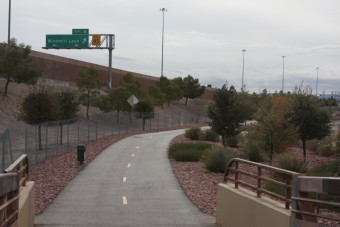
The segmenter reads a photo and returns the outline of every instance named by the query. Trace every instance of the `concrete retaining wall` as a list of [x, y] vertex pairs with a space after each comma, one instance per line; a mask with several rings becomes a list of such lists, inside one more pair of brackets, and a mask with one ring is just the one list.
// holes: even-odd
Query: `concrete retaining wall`
[[291, 214], [290, 210], [285, 209], [283, 204], [264, 197], [265, 198], [257, 198], [255, 193], [242, 188], [236, 189], [233, 184], [218, 184], [217, 203], [217, 212], [216, 221], [218, 226], [227, 227], [251, 227], [290, 227], [290, 218]]
[[19, 205], [18, 226], [21, 227], [33, 227], [34, 225], [34, 202], [35, 190], [34, 185], [36, 184], [32, 181], [28, 181], [27, 183], [26, 181], [26, 186], [22, 187], [20, 194]]

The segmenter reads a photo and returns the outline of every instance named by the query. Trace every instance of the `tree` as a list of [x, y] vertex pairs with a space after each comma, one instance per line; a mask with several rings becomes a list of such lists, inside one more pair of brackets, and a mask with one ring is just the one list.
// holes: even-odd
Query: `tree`
[[154, 117], [154, 108], [149, 102], [145, 101], [140, 101], [135, 105], [134, 109], [136, 113], [136, 118], [138, 119], [142, 119], [143, 123], [142, 128], [142, 130], [145, 130], [145, 123], [147, 119], [155, 118]]
[[267, 96], [269, 97], [262, 99], [258, 110], [255, 114], [255, 119], [259, 122], [256, 126], [256, 132], [259, 144], [263, 149], [269, 155], [270, 165], [272, 164], [273, 154], [281, 152], [285, 150], [297, 137], [297, 128], [295, 127], [286, 120], [285, 115], [287, 111], [289, 102], [287, 96], [281, 96], [271, 97]]
[[30, 92], [24, 99], [21, 105], [19, 114], [18, 119], [23, 121], [28, 124], [34, 125], [38, 125], [38, 130], [39, 150], [42, 150], [41, 133], [41, 124], [45, 122], [58, 120], [60, 116], [60, 110], [57, 98], [50, 90], [44, 87], [41, 87]]
[[158, 86], [154, 85], [155, 86], [150, 86], [148, 89], [148, 99], [151, 102], [152, 106], [162, 106], [165, 101], [165, 95]]
[[204, 93], [205, 87], [200, 85], [199, 81], [198, 79], [194, 79], [191, 75], [186, 76], [188, 77], [183, 78], [183, 97], [187, 98], [186, 99], [185, 103], [185, 107], [189, 98], [192, 99], [199, 97]]
[[331, 130], [330, 124], [331, 120], [331, 116], [329, 112], [321, 108], [319, 103], [316, 97], [312, 95], [312, 91], [310, 87], [307, 87], [303, 89], [301, 87], [296, 88], [291, 96], [291, 101], [289, 111], [286, 116], [289, 122], [298, 127], [298, 132], [303, 145], [303, 154], [305, 162], [306, 160], [306, 141], [309, 140], [316, 139], [314, 138], [320, 139], [330, 134]]
[[183, 92], [181, 88], [182, 80], [182, 78], [176, 78], [172, 80], [170, 80], [166, 77], [165, 76], [161, 76], [159, 80], [156, 84], [156, 86], [160, 88], [161, 92], [164, 94], [166, 102], [168, 103], [168, 107], [172, 101], [177, 100], [178, 100], [183, 97]]
[[94, 67], [90, 67], [90, 68], [83, 70], [81, 70], [77, 78], [76, 82], [79, 89], [80, 94], [79, 99], [82, 104], [87, 107], [86, 112], [86, 116], [88, 120], [89, 118], [89, 109], [90, 105], [94, 105], [94, 102], [100, 93], [99, 92], [99, 88], [100, 88], [102, 84], [99, 78], [98, 72]]
[[127, 74], [123, 76], [123, 80], [120, 83], [120, 85], [124, 87], [130, 94], [131, 95], [135, 95], [138, 99], [142, 99], [145, 95], [145, 93], [142, 89], [140, 82], [136, 79], [135, 79], [131, 73], [127, 73]]
[[30, 59], [29, 55], [31, 51], [31, 47], [22, 43], [18, 45], [16, 39], [12, 38], [8, 44], [0, 44], [0, 77], [5, 78], [6, 82], [3, 96], [7, 96], [8, 88], [10, 82], [22, 83], [35, 85], [37, 81], [41, 74], [40, 70], [34, 69], [30, 64]]
[[60, 144], [62, 144], [63, 139], [63, 124], [69, 124], [69, 122], [66, 123], [65, 120], [67, 120], [74, 119], [78, 117], [79, 108], [79, 104], [77, 94], [75, 91], [68, 89], [61, 89], [56, 93], [59, 107], [60, 108], [59, 113], [60, 111], [59, 120], [61, 120], [60, 125]]
[[132, 108], [127, 101], [130, 95], [126, 88], [122, 87], [118, 87], [113, 89], [109, 91], [107, 95], [104, 95], [99, 98], [99, 106], [98, 104], [99, 109], [100, 109], [105, 112], [109, 112], [115, 110], [117, 111], [117, 125], [119, 122], [119, 115], [120, 111], [127, 111], [131, 112]]
[[222, 136], [222, 141], [225, 147], [226, 145], [226, 139], [229, 139], [239, 133], [240, 124], [246, 120], [246, 116], [242, 114], [242, 107], [238, 100], [240, 100], [237, 96], [236, 90], [231, 86], [229, 90], [228, 87], [225, 83], [213, 96], [214, 103], [209, 105], [208, 110], [208, 117], [212, 120], [210, 125], [215, 132]]

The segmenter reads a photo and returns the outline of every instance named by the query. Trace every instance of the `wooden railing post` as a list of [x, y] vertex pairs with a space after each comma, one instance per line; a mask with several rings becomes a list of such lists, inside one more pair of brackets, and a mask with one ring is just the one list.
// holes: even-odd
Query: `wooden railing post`
[[262, 170], [260, 166], [257, 167], [258, 172], [257, 187], [257, 197], [259, 197], [260, 199], [261, 195], [262, 181], [261, 183]]
[[235, 177], [235, 188], [238, 188], [238, 182], [239, 178], [238, 175], [239, 177], [238, 172], [239, 163], [237, 160], [235, 163], [235, 170], [236, 168]]

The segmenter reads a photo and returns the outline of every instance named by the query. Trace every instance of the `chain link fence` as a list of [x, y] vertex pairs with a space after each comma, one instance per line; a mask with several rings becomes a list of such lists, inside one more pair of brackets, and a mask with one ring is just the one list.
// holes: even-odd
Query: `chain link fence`
[[10, 128], [0, 135], [0, 167], [2, 172], [15, 160], [22, 154], [27, 153], [31, 166], [40, 162], [56, 155], [60, 153], [76, 147], [76, 145], [107, 136], [112, 135], [118, 135], [127, 132], [162, 130], [181, 127], [188, 127], [198, 124], [206, 124], [209, 120], [204, 112], [174, 112], [152, 113], [112, 112], [91, 116], [89, 120], [81, 118], [62, 121], [48, 122], [38, 125], [27, 125], [26, 127]]

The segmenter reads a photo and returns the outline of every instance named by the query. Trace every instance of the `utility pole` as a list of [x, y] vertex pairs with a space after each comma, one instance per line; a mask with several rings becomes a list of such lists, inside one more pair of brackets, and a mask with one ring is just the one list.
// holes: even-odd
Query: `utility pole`
[[11, 0], [9, 0], [9, 8], [8, 23], [8, 45], [10, 42], [10, 34], [11, 20]]
[[243, 60], [242, 75], [242, 83], [241, 92], [245, 91], [244, 90], [244, 70], [245, 58], [245, 54], [246, 50], [244, 49], [242, 50], [243, 54]]
[[168, 9], [162, 8], [159, 10], [163, 13], [163, 17], [162, 30], [162, 53], [161, 68], [161, 76], [163, 76], [163, 62], [164, 46], [164, 13], [168, 11], [166, 10]]
[[318, 75], [319, 67], [316, 67], [317, 74], [316, 85], [316, 97], [318, 94]]
[[284, 73], [285, 61], [284, 60], [286, 56], [282, 56], [283, 62], [283, 68], [282, 81], [282, 93], [284, 93]]

